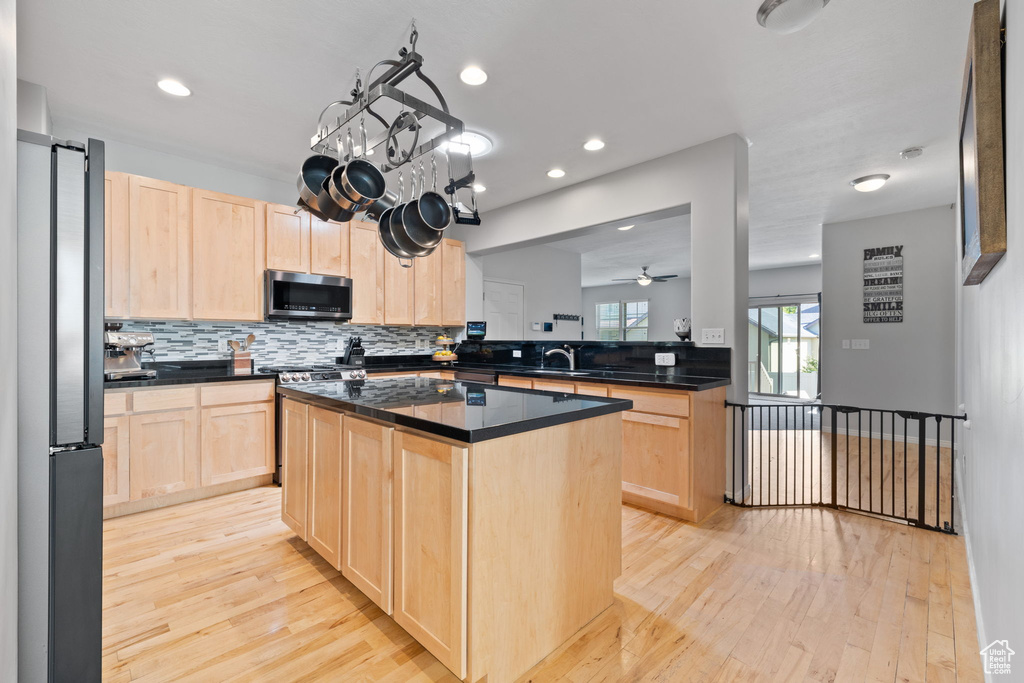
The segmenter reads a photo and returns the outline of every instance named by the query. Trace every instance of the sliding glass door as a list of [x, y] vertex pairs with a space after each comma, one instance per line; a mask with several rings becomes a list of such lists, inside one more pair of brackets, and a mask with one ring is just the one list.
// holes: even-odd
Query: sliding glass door
[[814, 399], [820, 394], [818, 377], [820, 305], [816, 302], [794, 302], [753, 306], [748, 309], [748, 385], [751, 393]]

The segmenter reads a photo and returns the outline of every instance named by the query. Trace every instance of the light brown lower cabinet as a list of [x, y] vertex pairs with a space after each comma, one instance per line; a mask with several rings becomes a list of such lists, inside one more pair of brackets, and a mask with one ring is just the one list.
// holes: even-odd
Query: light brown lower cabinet
[[129, 491], [129, 419], [127, 415], [116, 417], [104, 417], [104, 441], [102, 450], [104, 466], [103, 489], [103, 506], [129, 501], [130, 496]]
[[468, 520], [468, 461], [466, 449], [406, 433], [395, 434], [394, 455], [395, 482], [394, 521], [394, 620], [461, 679], [466, 675]]
[[672, 506], [690, 508], [689, 483], [690, 466], [689, 459], [689, 421], [684, 418], [629, 411], [623, 414], [623, 443], [630, 445], [623, 453], [622, 475], [625, 489], [638, 495], [644, 495]]
[[201, 485], [206, 486], [272, 473], [275, 465], [274, 438], [274, 402], [206, 407], [202, 408], [201, 419]]
[[343, 418], [340, 413], [312, 406], [308, 410], [307, 463], [308, 494], [307, 502], [306, 541], [337, 570], [341, 567], [342, 482]]
[[351, 417], [345, 417], [343, 429], [342, 484], [342, 534], [341, 573], [388, 614], [392, 614], [392, 539], [392, 444], [394, 428]]
[[168, 494], [197, 487], [199, 483], [199, 448], [197, 422], [197, 410], [193, 408], [131, 415], [129, 419], [129, 439], [130, 467], [129, 472], [130, 496], [132, 500]]
[[280, 436], [282, 467], [282, 520], [302, 539], [307, 539], [307, 473], [308, 469], [307, 446], [309, 405], [289, 399], [282, 399], [280, 406]]

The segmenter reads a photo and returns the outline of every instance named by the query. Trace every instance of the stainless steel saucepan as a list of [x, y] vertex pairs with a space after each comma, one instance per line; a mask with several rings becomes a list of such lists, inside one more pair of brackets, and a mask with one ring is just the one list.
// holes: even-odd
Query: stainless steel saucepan
[[318, 197], [324, 182], [338, 164], [337, 160], [329, 156], [318, 154], [309, 157], [304, 161], [297, 179], [297, 185], [300, 197], [300, 201], [314, 212], [324, 213], [318, 203]]

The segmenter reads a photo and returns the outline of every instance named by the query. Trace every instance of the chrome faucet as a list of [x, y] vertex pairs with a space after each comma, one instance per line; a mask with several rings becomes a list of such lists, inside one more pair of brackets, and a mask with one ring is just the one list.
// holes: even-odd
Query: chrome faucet
[[544, 354], [545, 357], [555, 354], [560, 354], [565, 356], [568, 360], [570, 372], [575, 370], [575, 350], [567, 344], [562, 348], [556, 348], [548, 350]]

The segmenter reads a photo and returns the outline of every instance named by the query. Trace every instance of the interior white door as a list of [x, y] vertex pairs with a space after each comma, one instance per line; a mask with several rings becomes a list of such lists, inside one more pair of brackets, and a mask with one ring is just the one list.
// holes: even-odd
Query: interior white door
[[524, 340], [524, 285], [484, 279], [484, 318], [487, 324], [487, 337], [496, 340]]

